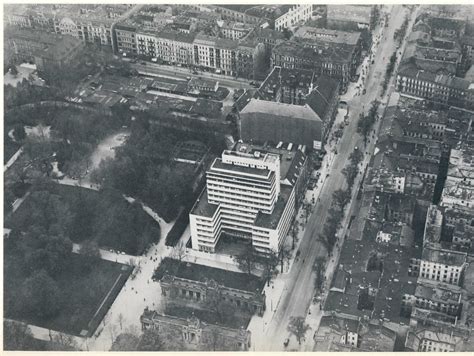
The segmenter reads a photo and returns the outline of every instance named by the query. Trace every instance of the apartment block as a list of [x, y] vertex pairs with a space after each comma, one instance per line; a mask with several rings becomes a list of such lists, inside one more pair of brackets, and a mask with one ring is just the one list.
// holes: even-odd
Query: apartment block
[[446, 283], [458, 285], [460, 282], [462, 273], [466, 266], [467, 260], [467, 255], [466, 253], [429, 247], [424, 246], [420, 264], [420, 277]]
[[283, 42], [275, 46], [272, 51], [271, 62], [272, 67], [277, 66], [284, 68], [309, 70], [315, 72], [319, 75], [326, 75], [339, 81], [340, 83], [340, 93], [346, 93], [350, 81], [355, 74], [354, 59], [354, 51], [356, 51], [356, 47], [352, 45], [344, 43], [337, 43], [333, 45], [318, 44], [311, 41], [303, 40], [294, 37], [289, 41]]
[[286, 12], [281, 15], [275, 19], [275, 29], [282, 32], [285, 28], [291, 30], [297, 26], [302, 24], [311, 19], [312, 15], [313, 5], [311, 4], [300, 4], [298, 5], [294, 5], [288, 8], [286, 8]]
[[78, 40], [70, 36], [63, 36], [52, 33], [47, 33], [28, 28], [20, 29], [12, 29], [5, 31], [5, 45], [8, 49], [12, 60], [17, 62], [26, 61], [33, 61], [37, 66], [39, 71], [45, 71], [56, 68], [54, 67], [73, 65], [74, 60], [83, 48], [83, 44]]
[[465, 146], [458, 149], [452, 149], [450, 155], [447, 176], [442, 196], [441, 206], [450, 207], [457, 207], [464, 210], [472, 212], [474, 207], [474, 164], [472, 158], [474, 153], [474, 149], [469, 146]]
[[412, 96], [426, 99], [443, 104], [469, 109], [474, 108], [474, 84], [464, 79], [443, 74], [437, 74], [420, 69], [413, 63], [406, 63], [401, 65], [397, 77], [396, 87], [400, 93]]

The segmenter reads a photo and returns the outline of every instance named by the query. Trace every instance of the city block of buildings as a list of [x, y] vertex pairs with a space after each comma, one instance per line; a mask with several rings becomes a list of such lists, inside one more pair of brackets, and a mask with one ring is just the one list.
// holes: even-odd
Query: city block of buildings
[[254, 248], [261, 253], [279, 252], [294, 219], [297, 203], [303, 195], [308, 176], [307, 159], [302, 145], [297, 146], [291, 143], [261, 146], [238, 142], [233, 149], [224, 151], [221, 157], [215, 159], [206, 175], [206, 186], [190, 212], [190, 224], [193, 249], [214, 253], [222, 234], [232, 235], [236, 238], [251, 241]]

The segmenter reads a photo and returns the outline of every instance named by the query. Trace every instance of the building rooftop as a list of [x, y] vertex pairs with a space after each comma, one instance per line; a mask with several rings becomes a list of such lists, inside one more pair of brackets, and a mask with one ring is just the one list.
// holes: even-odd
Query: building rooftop
[[28, 41], [43, 45], [43, 48], [36, 51], [36, 54], [44, 58], [48, 58], [58, 60], [67, 55], [72, 51], [83, 45], [80, 40], [72, 36], [62, 35], [31, 29], [7, 28], [9, 29], [5, 29], [4, 36], [5, 40], [11, 39]]
[[188, 86], [193, 87], [206, 87], [214, 89], [215, 88], [219, 85], [219, 82], [215, 80], [202, 77], [192, 77], [190, 81], [188, 82]]
[[280, 148], [278, 148], [274, 145], [267, 143], [263, 145], [248, 143], [243, 143], [237, 142], [233, 149], [238, 152], [246, 153], [252, 155], [256, 152], [263, 154], [270, 153], [270, 154], [279, 156], [280, 164], [280, 175], [282, 183], [294, 185], [300, 173], [300, 171], [306, 159], [306, 155], [300, 150], [299, 150], [297, 145], [292, 145], [291, 151], [288, 148], [289, 144], [282, 144]]
[[303, 95], [303, 97], [307, 95], [317, 77], [316, 73], [312, 71], [300, 69], [292, 69], [275, 66], [261, 85], [257, 91], [256, 95], [258, 99], [270, 101], [277, 101], [276, 99], [282, 88], [293, 88], [299, 90]]
[[[361, 317], [365, 316], [369, 318], [380, 319], [397, 323], [402, 322], [409, 323], [400, 313], [402, 296], [406, 293], [414, 293], [416, 285], [416, 278], [407, 276], [411, 258], [417, 257], [418, 250], [411, 245], [401, 245], [401, 239], [398, 239], [399, 244], [392, 243], [386, 244], [377, 242], [377, 236], [384, 228], [383, 215], [379, 221], [368, 220], [365, 212], [367, 208], [361, 207], [362, 213], [352, 222], [349, 237], [343, 244], [339, 261], [340, 267], [336, 273], [330, 293], [325, 302], [324, 310], [337, 312]], [[333, 289], [340, 273], [344, 275], [345, 284], [343, 288]], [[374, 200], [374, 194], [368, 192], [363, 195], [369, 194]], [[364, 297], [365, 293], [369, 293], [373, 297]], [[360, 225], [359, 229], [351, 228]]]
[[213, 217], [218, 208], [218, 205], [210, 203], [208, 202], [207, 188], [205, 188], [199, 196], [190, 212], [190, 214], [202, 216], [210, 218]]
[[[352, 54], [354, 50], [354, 46], [343, 43], [337, 43], [331, 46], [320, 45], [295, 37], [290, 40], [277, 44], [273, 49], [273, 55], [286, 56], [309, 62], [324, 63], [330, 62], [335, 63], [347, 63], [351, 61]], [[318, 48], [311, 48], [315, 46]]]
[[156, 280], [161, 280], [165, 275], [169, 275], [184, 279], [206, 283], [212, 280], [218, 284], [230, 288], [260, 294], [263, 290], [265, 283], [264, 279], [245, 273], [239, 273], [188, 262], [181, 262], [178, 260], [170, 258], [165, 258], [160, 265], [155, 271], [153, 277]]
[[163, 30], [165, 31], [160, 31], [157, 35], [158, 38], [167, 39], [173, 41], [187, 43], [193, 43], [194, 40], [196, 36], [196, 34], [191, 32], [192, 33], [184, 33], [179, 31]]
[[442, 264], [453, 266], [461, 266], [465, 264], [467, 260], [467, 253], [459, 252], [451, 250], [444, 250], [430, 247], [430, 246], [423, 247], [422, 260]]
[[418, 297], [436, 302], [445, 303], [451, 303], [456, 304], [461, 302], [461, 290], [457, 286], [449, 285], [445, 285], [438, 283], [435, 285], [428, 280], [424, 280], [419, 279], [416, 287], [415, 296]]
[[306, 99], [307, 104], [322, 118], [325, 119], [329, 109], [330, 109], [330, 103], [333, 101], [334, 97], [338, 95], [339, 82], [334, 79], [324, 75], [322, 75], [317, 78], [315, 83], [313, 89]]
[[349, 5], [327, 5], [327, 16], [328, 20], [333, 20], [355, 22], [359, 23], [370, 24], [372, 9], [372, 5]]
[[234, 325], [217, 325], [215, 322], [216, 316], [211, 312], [204, 312], [200, 309], [185, 307], [181, 307], [182, 309], [178, 308], [174, 308], [173, 312], [175, 315], [162, 314], [152, 310], [145, 309], [140, 318], [142, 320], [147, 319], [164, 324], [170, 324], [186, 328], [190, 326], [201, 328], [202, 330], [211, 329], [219, 329], [218, 334], [225, 337], [228, 336], [234, 338], [236, 333], [240, 333], [243, 341], [250, 337], [250, 332], [243, 328], [239, 329], [236, 324]]
[[434, 324], [425, 320], [423, 324], [420, 323], [409, 330], [406, 340], [405, 346], [408, 351], [423, 351], [422, 347], [422, 343], [424, 340], [428, 341], [439, 342], [451, 345], [456, 352], [467, 351], [472, 351], [472, 346], [474, 343], [474, 334], [465, 329], [458, 326], [450, 325], [442, 325], [438, 323]]
[[473, 91], [474, 93], [474, 87], [470, 81], [460, 78], [451, 76], [444, 74], [440, 74], [419, 68], [415, 62], [414, 64], [411, 60], [406, 62], [400, 65], [399, 74], [401, 76], [405, 76], [446, 86], [455, 88], [460, 90]]
[[356, 45], [359, 41], [361, 36], [360, 32], [348, 32], [328, 29], [311, 27], [309, 26], [302, 26], [295, 31], [294, 36], [309, 40], [312, 40], [317, 42], [342, 43], [352, 45]]
[[377, 325], [369, 323], [363, 323], [361, 329], [359, 333], [359, 339], [360, 343], [359, 348], [361, 351], [372, 352], [390, 352], [394, 351], [397, 333], [389, 328], [383, 325]]
[[250, 113], [260, 113], [270, 115], [301, 119], [306, 120], [317, 121], [321, 121], [321, 118], [307, 105], [301, 106], [282, 103], [277, 102], [273, 102], [255, 99], [251, 99], [249, 103], [244, 108], [241, 112], [241, 114]]
[[287, 186], [281, 185], [280, 188], [280, 193], [277, 201], [271, 214], [267, 214], [260, 212], [257, 215], [254, 225], [260, 227], [271, 229], [276, 229], [280, 221], [284, 210], [287, 205], [289, 197], [292, 191], [292, 188]]

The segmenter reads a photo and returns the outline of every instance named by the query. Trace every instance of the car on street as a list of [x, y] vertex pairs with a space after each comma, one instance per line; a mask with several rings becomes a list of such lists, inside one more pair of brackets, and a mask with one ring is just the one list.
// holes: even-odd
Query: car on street
[[145, 61], [141, 61], [140, 64], [142, 65], [146, 65], [146, 62]]
[[283, 344], [284, 344], [284, 347], [287, 347], [289, 344], [289, 338], [286, 338]]
[[187, 75], [186, 80], [190, 81], [188, 80], [191, 80], [191, 78], [192, 77], [188, 76]]

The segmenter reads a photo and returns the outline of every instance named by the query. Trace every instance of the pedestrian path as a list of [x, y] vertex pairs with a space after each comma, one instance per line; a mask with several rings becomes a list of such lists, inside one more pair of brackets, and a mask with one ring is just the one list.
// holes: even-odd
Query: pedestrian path
[[[113, 252], [108, 250], [103, 249], [99, 249], [100, 253], [102, 259], [114, 262], [130, 265], [135, 265], [135, 263], [139, 261], [140, 256], [129, 255], [124, 253]], [[73, 243], [73, 253], [75, 253], [80, 254], [80, 250], [82, 246], [82, 245], [77, 243]]]
[[4, 168], [4, 172], [6, 172], [16, 161], [20, 156], [23, 151], [23, 149], [22, 147], [15, 152], [15, 153], [8, 161], [5, 165]]

